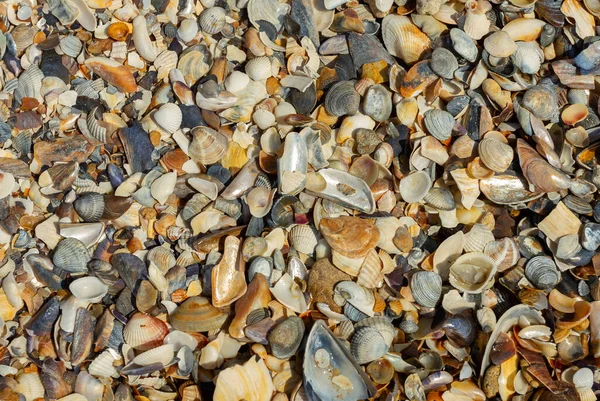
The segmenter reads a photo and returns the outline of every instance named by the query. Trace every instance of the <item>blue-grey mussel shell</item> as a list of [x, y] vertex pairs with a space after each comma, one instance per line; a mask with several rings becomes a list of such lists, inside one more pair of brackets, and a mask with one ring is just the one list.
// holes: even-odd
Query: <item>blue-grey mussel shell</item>
[[128, 288], [135, 294], [140, 281], [148, 278], [148, 272], [145, 263], [135, 255], [123, 253], [119, 253], [112, 256], [111, 263], [125, 283]]
[[470, 345], [475, 340], [477, 329], [477, 324], [469, 309], [468, 311], [450, 316], [447, 318], [442, 327], [444, 330], [447, 338], [458, 347], [462, 348]]
[[39, 309], [36, 313], [27, 323], [25, 328], [28, 334], [32, 336], [40, 336], [46, 334], [50, 334], [53, 326], [58, 317], [60, 310], [60, 303], [58, 298], [55, 296], [46, 301]]
[[73, 238], [65, 238], [59, 242], [54, 251], [52, 258], [52, 260], [55, 266], [69, 273], [80, 273], [87, 272], [87, 265], [91, 258], [89, 252], [83, 243], [77, 239]]
[[543, 289], [548, 291], [554, 288], [559, 282], [561, 278], [561, 275], [552, 259], [546, 256], [535, 256], [528, 261], [525, 267], [525, 277], [537, 288]]
[[267, 338], [272, 352], [274, 356], [280, 359], [286, 359], [294, 355], [299, 348], [303, 338], [305, 329], [303, 320], [296, 316], [290, 316], [273, 327], [269, 332]]
[[338, 117], [346, 115], [352, 115], [357, 113], [360, 105], [360, 96], [354, 87], [354, 83], [350, 81], [343, 81], [335, 84], [330, 88], [325, 97], [324, 106], [327, 112], [332, 115]]
[[95, 222], [99, 221], [102, 216], [104, 212], [105, 203], [103, 195], [97, 193], [91, 192], [81, 194], [79, 198], [75, 200], [74, 207], [77, 212], [82, 219], [86, 222]]

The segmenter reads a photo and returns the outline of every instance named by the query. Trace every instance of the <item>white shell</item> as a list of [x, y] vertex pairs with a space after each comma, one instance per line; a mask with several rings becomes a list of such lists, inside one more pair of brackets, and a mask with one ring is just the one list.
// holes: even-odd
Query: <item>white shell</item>
[[495, 240], [495, 238], [491, 230], [486, 226], [482, 224], [475, 224], [471, 229], [465, 236], [464, 248], [465, 252], [483, 252], [487, 244]]
[[250, 79], [246, 73], [239, 71], [233, 71], [225, 80], [225, 87], [227, 91], [234, 93], [238, 92], [244, 89], [248, 84]]
[[189, 18], [182, 20], [177, 31], [179, 38], [184, 42], [188, 42], [195, 38], [197, 34], [199, 29], [197, 21], [194, 19]]
[[416, 203], [423, 199], [428, 192], [432, 184], [431, 179], [425, 171], [419, 171], [410, 174], [400, 180], [400, 194], [405, 201], [409, 203]]
[[496, 270], [496, 266], [493, 260], [485, 254], [477, 252], [471, 252], [459, 257], [450, 268], [449, 279], [451, 285], [460, 291], [468, 293], [479, 293], [485, 289], [493, 279]]
[[152, 62], [155, 61], [157, 55], [154, 48], [147, 29], [145, 17], [141, 15], [139, 15], [133, 19], [133, 32], [132, 36], [135, 47], [140, 56], [147, 60]]
[[103, 297], [108, 293], [108, 287], [99, 279], [92, 276], [78, 278], [70, 284], [69, 289], [74, 296], [83, 301], [94, 303], [100, 302]]
[[575, 387], [580, 388], [591, 388], [594, 383], [594, 376], [592, 371], [588, 368], [581, 368], [574, 374], [572, 380]]
[[151, 186], [151, 193], [153, 198], [157, 200], [160, 204], [164, 204], [170, 195], [173, 193], [177, 179], [177, 174], [178, 173], [174, 172], [164, 174], [153, 182]]
[[88, 367], [88, 372], [94, 376], [103, 377], [109, 377], [113, 376], [117, 374], [117, 370], [113, 365], [114, 361], [118, 360], [120, 357], [113, 349], [109, 348], [100, 354], [92, 361]]
[[263, 57], [258, 57], [251, 60], [246, 64], [245, 70], [248, 76], [253, 80], [258, 81], [265, 80], [272, 75], [271, 69], [272, 63], [270, 58], [266, 56], [261, 56]]
[[141, 366], [145, 366], [156, 363], [161, 363], [165, 366], [169, 364], [172, 360], [175, 352], [173, 344], [165, 344], [158, 347], [144, 352], [136, 356], [132, 361], [132, 363]]
[[225, 20], [226, 14], [224, 9], [220, 7], [212, 7], [207, 9], [206, 9], [200, 14], [199, 21], [200, 26], [203, 31], [210, 35], [218, 34], [223, 28], [226, 22]]
[[176, 104], [172, 103], [166, 103], [161, 106], [153, 115], [154, 120], [158, 125], [169, 133], [173, 133], [181, 126], [182, 118], [182, 113], [180, 109]]

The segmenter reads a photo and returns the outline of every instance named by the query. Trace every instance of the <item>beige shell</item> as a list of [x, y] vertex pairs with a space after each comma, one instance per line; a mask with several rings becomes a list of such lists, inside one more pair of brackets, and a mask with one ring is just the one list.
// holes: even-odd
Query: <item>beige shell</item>
[[214, 130], [208, 127], [201, 126], [193, 129], [191, 133], [193, 139], [189, 146], [189, 156], [197, 162], [204, 164], [214, 164], [224, 157], [228, 148], [228, 140], [225, 136]]
[[251, 60], [246, 64], [245, 69], [246, 74], [253, 80], [258, 81], [264, 80], [272, 76], [272, 63], [270, 58], [266, 56], [261, 56], [263, 57], [258, 57]]
[[486, 37], [484, 41], [484, 47], [487, 52], [492, 56], [499, 58], [503, 58], [511, 56], [517, 50], [517, 46], [514, 40], [510, 36], [507, 32], [501, 31], [497, 31]]
[[534, 41], [529, 42], [517, 42], [517, 50], [512, 56], [513, 63], [522, 72], [526, 74], [534, 74], [539, 71], [544, 60], [544, 52], [538, 43]]
[[307, 225], [303, 224], [293, 226], [289, 233], [289, 239], [291, 244], [297, 251], [305, 254], [312, 255], [318, 243], [318, 239], [317, 232]]
[[181, 126], [182, 118], [182, 114], [181, 110], [177, 104], [171, 103], [166, 103], [161, 106], [153, 115], [154, 121], [162, 128], [169, 133], [174, 133]]
[[515, 41], [534, 41], [539, 37], [546, 22], [538, 19], [526, 18], [517, 18], [506, 24], [502, 30], [507, 33]]
[[465, 209], [470, 209], [473, 205], [475, 201], [478, 197], [480, 193], [479, 186], [479, 180], [469, 177], [465, 169], [460, 169], [452, 170], [451, 174], [460, 192], [461, 196], [461, 203]]
[[576, 0], [564, 0], [560, 9], [565, 16], [571, 18], [574, 22], [577, 34], [581, 39], [585, 39], [586, 37], [595, 35], [595, 28], [596, 26], [594, 16], [587, 11], [583, 6], [582, 3]]
[[209, 35], [213, 35], [218, 33], [222, 30], [226, 23], [226, 13], [224, 9], [220, 7], [212, 7], [204, 10], [200, 15], [199, 20], [200, 28]]
[[158, 55], [154, 62], [154, 66], [157, 67], [158, 72], [157, 79], [159, 81], [161, 81], [169, 76], [170, 71], [177, 67], [178, 56], [176, 52], [169, 50], [165, 50]]
[[484, 138], [479, 144], [478, 148], [481, 160], [489, 169], [499, 173], [506, 171], [512, 162], [514, 157], [514, 153], [512, 147], [495, 139], [489, 138]]
[[463, 255], [457, 259], [450, 268], [449, 277], [450, 284], [455, 288], [462, 292], [478, 294], [482, 292], [492, 281], [496, 270], [496, 266], [493, 260], [488, 256], [479, 252], [472, 252]]
[[493, 233], [489, 228], [482, 224], [474, 224], [470, 231], [465, 235], [465, 243], [464, 248], [465, 252], [483, 252], [487, 244], [495, 240]]
[[158, 246], [151, 249], [148, 253], [146, 257], [147, 261], [152, 262], [163, 272], [166, 272], [176, 264], [176, 260], [175, 256], [171, 250], [162, 246]]
[[382, 26], [382, 34], [384, 43], [389, 53], [401, 59], [408, 64], [417, 62], [425, 51], [430, 48], [431, 42], [429, 38], [415, 25], [411, 21], [408, 17], [394, 14], [389, 14], [383, 19]]
[[489, 32], [491, 23], [486, 13], [491, 10], [491, 4], [487, 1], [467, 0], [465, 4], [465, 9], [466, 13], [465, 20], [463, 27], [464, 32], [470, 37], [475, 40], [479, 40]]
[[381, 287], [383, 283], [382, 263], [377, 252], [373, 248], [366, 256], [358, 274], [357, 281], [358, 284], [366, 288], [372, 289]]
[[494, 261], [497, 267], [497, 271], [500, 272], [504, 271], [514, 266], [518, 262], [520, 255], [517, 245], [511, 238], [506, 237], [500, 240], [490, 242], [485, 246], [484, 253]]

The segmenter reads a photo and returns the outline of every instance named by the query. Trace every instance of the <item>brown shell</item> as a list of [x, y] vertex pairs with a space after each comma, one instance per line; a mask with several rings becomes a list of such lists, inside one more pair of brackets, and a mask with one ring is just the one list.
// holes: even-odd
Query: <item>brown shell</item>
[[331, 247], [343, 255], [350, 258], [360, 258], [366, 256], [367, 253], [376, 246], [379, 240], [380, 236], [379, 230], [376, 228], [374, 220], [360, 218], [356, 217], [343, 216], [336, 218], [325, 218], [321, 220], [320, 225], [321, 232]]

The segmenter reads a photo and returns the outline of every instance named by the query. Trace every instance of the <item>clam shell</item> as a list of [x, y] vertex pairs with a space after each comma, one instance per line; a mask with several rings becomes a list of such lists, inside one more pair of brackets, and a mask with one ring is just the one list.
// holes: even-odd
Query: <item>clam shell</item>
[[409, 203], [415, 203], [421, 201], [428, 193], [432, 185], [430, 176], [424, 171], [418, 171], [413, 173], [412, 173], [405, 177], [400, 182], [400, 194], [405, 201]]
[[360, 95], [356, 91], [352, 82], [348, 81], [343, 81], [335, 84], [330, 88], [325, 97], [324, 106], [329, 114], [338, 117], [346, 115], [352, 115], [357, 113], [360, 105]]
[[411, 278], [410, 286], [412, 295], [416, 302], [420, 305], [427, 308], [434, 308], [438, 302], [441, 296], [442, 286], [442, 279], [437, 273], [430, 271], [417, 271]]
[[166, 103], [159, 108], [153, 115], [153, 119], [158, 125], [169, 133], [173, 133], [180, 128], [182, 120], [183, 119], [181, 110], [176, 104], [170, 103]]
[[520, 255], [517, 245], [513, 239], [507, 237], [500, 240], [489, 242], [484, 249], [484, 253], [494, 261], [497, 267], [497, 271], [500, 272], [504, 271], [514, 266], [518, 262]]
[[206, 298], [194, 296], [187, 299], [169, 316], [169, 322], [175, 329], [190, 332], [206, 332], [220, 328], [226, 320], [228, 315], [213, 307]]
[[514, 40], [510, 36], [507, 32], [503, 31], [498, 31], [491, 34], [485, 38], [484, 43], [484, 48], [490, 55], [494, 57], [501, 58], [509, 57], [517, 51], [517, 46]]
[[408, 64], [412, 64], [418, 61], [424, 52], [430, 48], [431, 40], [415, 25], [414, 25], [408, 17], [395, 14], [389, 14], [383, 19], [382, 26], [382, 34], [384, 43], [389, 53], [401, 59]]
[[299, 317], [291, 316], [275, 325], [269, 332], [267, 339], [274, 357], [281, 359], [287, 359], [294, 355], [298, 351], [304, 335], [304, 323]]
[[493, 260], [485, 254], [478, 252], [472, 252], [461, 256], [454, 262], [450, 268], [449, 279], [451, 285], [460, 291], [474, 294], [481, 293], [490, 283], [493, 279], [496, 271], [496, 266]]
[[82, 42], [75, 36], [69, 35], [61, 38], [60, 43], [60, 48], [63, 52], [69, 56], [76, 58], [82, 50], [83, 46]]
[[158, 246], [153, 248], [148, 252], [146, 256], [146, 260], [155, 264], [161, 271], [166, 272], [170, 269], [176, 265], [176, 260], [175, 256], [171, 250], [166, 248], [162, 246]]
[[307, 193], [332, 201], [342, 206], [367, 213], [373, 213], [375, 209], [375, 202], [373, 195], [365, 181], [346, 172], [331, 168], [320, 169], [317, 173], [308, 173], [307, 178], [306, 187]]
[[372, 85], [367, 91], [364, 97], [363, 104], [364, 113], [368, 115], [374, 120], [380, 122], [387, 120], [390, 116], [392, 111], [392, 102], [391, 95], [385, 87], [381, 85]]
[[433, 50], [432, 57], [430, 61], [430, 66], [433, 71], [437, 74], [443, 78], [448, 79], [453, 79], [454, 73], [459, 67], [457, 59], [451, 51], [442, 47], [438, 47]]
[[168, 333], [169, 335], [169, 330], [165, 323], [159, 319], [136, 311], [128, 321], [123, 330], [123, 339], [128, 345], [135, 349], [144, 351], [155, 348], [163, 344], [163, 340]]
[[222, 30], [225, 25], [226, 14], [224, 9], [220, 7], [211, 7], [204, 10], [200, 15], [198, 21], [201, 29], [205, 32], [210, 35], [218, 34]]
[[456, 209], [456, 204], [453, 197], [452, 193], [449, 189], [440, 187], [431, 187], [428, 192], [424, 197], [423, 200], [430, 205], [439, 210], [446, 211], [450, 211]]
[[506, 171], [512, 162], [514, 155], [512, 148], [510, 146], [492, 138], [484, 138], [479, 144], [478, 148], [481, 160], [487, 167], [496, 172], [501, 173]]
[[90, 260], [90, 256], [88, 250], [82, 242], [74, 238], [65, 238], [59, 242], [54, 251], [52, 258], [52, 260], [55, 266], [69, 273], [76, 273], [87, 272], [87, 264]]
[[44, 74], [35, 63], [28, 68], [19, 76], [17, 88], [15, 90], [15, 97], [20, 103], [23, 98], [27, 97], [39, 99], [41, 98], [42, 81], [44, 78]]
[[224, 157], [228, 148], [228, 141], [226, 137], [218, 132], [208, 127], [195, 127], [191, 133], [193, 139], [189, 146], [189, 156], [194, 160], [205, 165], [214, 164]]
[[451, 135], [455, 122], [451, 114], [443, 110], [437, 109], [428, 110], [424, 115], [424, 123], [428, 132], [437, 139], [441, 141], [447, 140]]
[[546, 256], [535, 256], [528, 261], [525, 267], [525, 276], [532, 284], [538, 288], [546, 290], [550, 290], [556, 286], [561, 279], [561, 275], [552, 259]]
[[450, 36], [454, 50], [462, 57], [468, 61], [472, 63], [476, 61], [479, 53], [476, 45], [472, 38], [468, 36], [465, 32], [457, 28], [452, 28], [450, 31]]
[[191, 87], [201, 78], [207, 74], [211, 67], [213, 62], [211, 54], [207, 47], [203, 45], [195, 45], [188, 48], [183, 52], [181, 54], [178, 61], [177, 68], [183, 75], [186, 84]]
[[275, 390], [273, 381], [263, 359], [253, 357], [242, 365], [235, 365], [225, 369], [217, 376], [215, 390], [213, 397], [214, 401], [242, 400], [243, 399], [261, 401], [268, 401]]
[[174, 344], [165, 344], [146, 351], [136, 356], [132, 361], [133, 364], [141, 366], [146, 366], [159, 363], [165, 366], [169, 364], [172, 360], [174, 356]]

